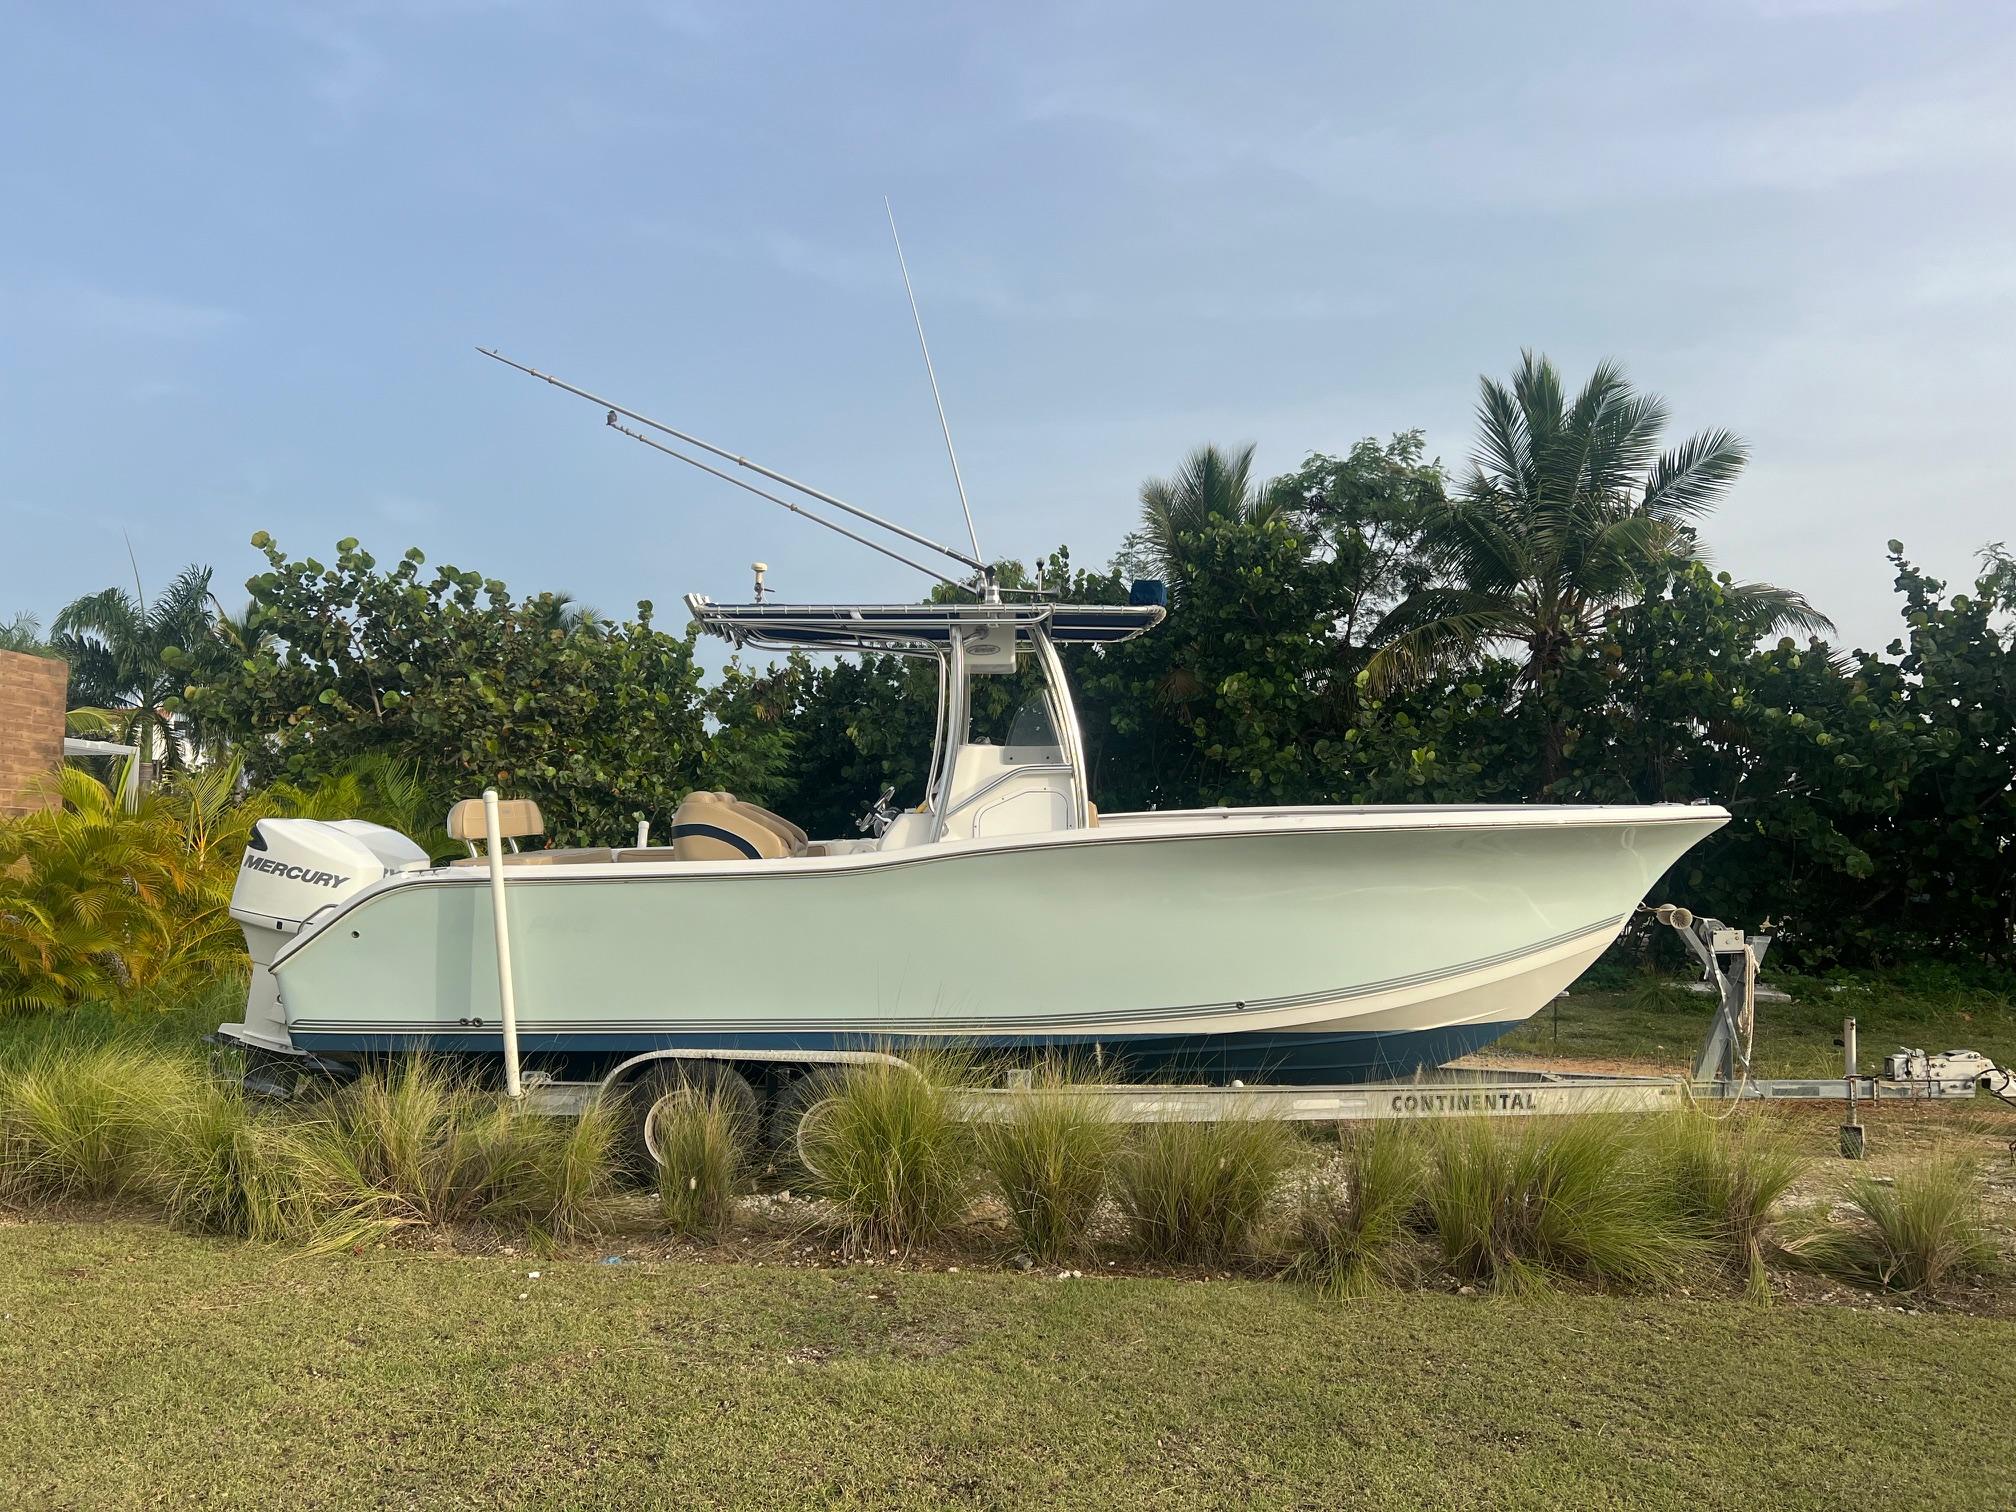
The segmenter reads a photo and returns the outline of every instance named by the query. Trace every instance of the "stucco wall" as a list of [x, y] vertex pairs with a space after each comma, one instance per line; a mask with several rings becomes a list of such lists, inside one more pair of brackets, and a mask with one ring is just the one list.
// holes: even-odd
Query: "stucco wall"
[[38, 779], [62, 762], [69, 666], [59, 659], [0, 651], [0, 816], [12, 816], [46, 805], [47, 799], [32, 791]]

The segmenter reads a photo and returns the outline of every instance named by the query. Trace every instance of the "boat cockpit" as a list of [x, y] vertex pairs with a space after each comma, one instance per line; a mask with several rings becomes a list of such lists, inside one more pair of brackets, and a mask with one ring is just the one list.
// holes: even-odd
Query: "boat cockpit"
[[[933, 752], [922, 803], [908, 811], [893, 806], [894, 791], [885, 789], [859, 823], [863, 838], [812, 839], [790, 820], [728, 793], [697, 791], [683, 800], [672, 820], [669, 844], [512, 851], [506, 863], [542, 865], [626, 861], [742, 861], [900, 850], [937, 843], [1091, 827], [1099, 820], [1090, 796], [1081, 729], [1058, 647], [1071, 644], [1109, 644], [1137, 637], [1163, 620], [1159, 585], [1139, 584], [1129, 605], [1070, 605], [1045, 602], [883, 605], [719, 604], [695, 594], [685, 600], [697, 625], [742, 649], [890, 654], [936, 661], [939, 693]], [[975, 730], [972, 692], [976, 678], [1014, 675], [1026, 655], [1041, 675], [996, 741]], [[457, 865], [473, 864], [486, 831], [481, 801], [470, 799], [450, 810], [448, 832], [472, 852]], [[500, 805], [500, 842], [544, 834], [537, 805], [519, 800]]]

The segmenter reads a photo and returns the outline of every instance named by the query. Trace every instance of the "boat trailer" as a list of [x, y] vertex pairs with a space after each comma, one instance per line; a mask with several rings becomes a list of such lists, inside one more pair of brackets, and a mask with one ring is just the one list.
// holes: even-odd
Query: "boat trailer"
[[[1759, 967], [1771, 941], [1667, 904], [1648, 911], [1657, 922], [1675, 929], [1697, 957], [1718, 1000], [1713, 1018], [1687, 1076], [1605, 1075], [1558, 1071], [1445, 1068], [1401, 1080], [1332, 1086], [1266, 1085], [1073, 1084], [1045, 1094], [1084, 1103], [1120, 1123], [1201, 1122], [1246, 1118], [1316, 1123], [1427, 1119], [1452, 1116], [1553, 1116], [1593, 1112], [1652, 1113], [1699, 1105], [1757, 1102], [1841, 1102], [1843, 1153], [1860, 1157], [1865, 1143], [1858, 1113], [1861, 1104], [1969, 1100], [1981, 1089], [2016, 1107], [2016, 1075], [1975, 1052], [1904, 1049], [1885, 1058], [1880, 1075], [1860, 1074], [1855, 1019], [1844, 1019], [1840, 1077], [1764, 1078], [1753, 1075], [1751, 1061]], [[1035, 1085], [1029, 1069], [1015, 1069], [997, 1087], [957, 1089], [953, 1094], [961, 1117], [976, 1123], [1010, 1119]], [[523, 1093], [531, 1110], [573, 1114], [625, 1073], [621, 1066], [602, 1081], [561, 1083], [528, 1074]], [[867, 1051], [782, 1054], [775, 1058], [840, 1064], [869, 1061], [901, 1063], [898, 1056]], [[737, 1051], [669, 1051], [635, 1059], [747, 1059]]]

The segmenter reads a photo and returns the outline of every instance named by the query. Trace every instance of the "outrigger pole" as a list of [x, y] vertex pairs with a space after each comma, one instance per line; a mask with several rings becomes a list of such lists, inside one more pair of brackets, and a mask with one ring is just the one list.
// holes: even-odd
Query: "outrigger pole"
[[606, 423], [619, 433], [788, 510], [881, 554], [955, 588], [966, 586], [936, 569], [921, 563], [784, 498], [769, 492], [699, 460], [685, 455], [637, 431], [618, 423], [616, 409], [608, 412]]
[[[803, 494], [839, 509], [864, 521], [938, 553], [975, 571], [984, 582], [992, 582], [992, 570], [975, 555], [968, 555], [834, 496], [690, 434], [684, 432], [546, 373], [506, 357], [496, 350], [477, 347], [480, 353], [528, 375], [601, 406], [613, 415], [620, 415], [686, 443]], [[669, 455], [696, 466], [705, 466], [669, 448], [658, 447]], [[775, 502], [786, 503], [772, 495], [763, 494]], [[819, 516], [807, 514], [807, 518], [818, 520]], [[716, 471], [710, 467], [704, 467], [712, 474]], [[908, 561], [898, 555], [898, 561]]]

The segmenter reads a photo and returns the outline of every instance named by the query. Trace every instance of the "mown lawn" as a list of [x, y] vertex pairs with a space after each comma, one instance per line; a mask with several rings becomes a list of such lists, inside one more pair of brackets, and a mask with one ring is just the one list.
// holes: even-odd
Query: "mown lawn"
[[[1784, 977], [1778, 983], [1793, 994], [1792, 1002], [1760, 1001], [1756, 1011], [1755, 1067], [1764, 1076], [1840, 1075], [1841, 1053], [1836, 1046], [1845, 1016], [1857, 1018], [1863, 1074], [1879, 1072], [1881, 1057], [1903, 1045], [1935, 1051], [1956, 1048], [1977, 1049], [2001, 1064], [2016, 1064], [2016, 996], [1991, 988], [1936, 985], [1871, 976], [1830, 981]], [[1525, 1026], [1492, 1045], [1491, 1051], [1552, 1057], [1632, 1060], [1679, 1070], [1689, 1065], [1708, 1027], [1716, 1004], [1712, 997], [1691, 993], [1673, 982], [1645, 977], [1622, 989], [1576, 985], [1567, 997], [1541, 1009]]]
[[0, 1445], [9, 1506], [1128, 1506], [1829, 1507], [1894, 1499], [1909, 1506], [2005, 1506], [2001, 1483], [1968, 1455], [1943, 1470], [1923, 1459], [1926, 1444], [1993, 1446], [2005, 1437], [2016, 1324], [1960, 1315], [1562, 1296], [1525, 1301], [1417, 1294], [1340, 1307], [1278, 1283], [1045, 1277], [440, 1256], [387, 1249], [361, 1258], [307, 1260], [127, 1222], [26, 1222], [0, 1228]]

